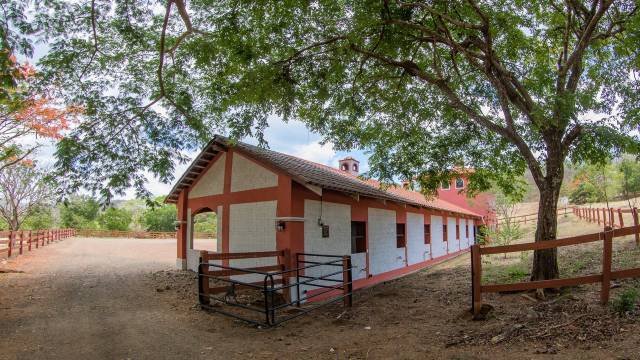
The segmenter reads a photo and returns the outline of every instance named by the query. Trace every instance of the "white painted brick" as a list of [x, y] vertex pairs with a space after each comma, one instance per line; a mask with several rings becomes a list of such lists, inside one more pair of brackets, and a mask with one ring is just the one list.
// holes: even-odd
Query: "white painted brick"
[[226, 155], [224, 152], [209, 169], [200, 178], [194, 187], [189, 190], [188, 197], [189, 199], [212, 195], [221, 194], [223, 193], [224, 180], [225, 162]]
[[433, 255], [434, 258], [446, 255], [446, 244], [443, 238], [443, 219], [441, 216], [437, 216], [431, 215], [431, 239]]
[[370, 273], [374, 275], [400, 268], [405, 266], [404, 249], [398, 249], [396, 245], [396, 211], [372, 208], [368, 208], [369, 243]]
[[407, 213], [407, 247], [408, 261], [409, 265], [425, 261], [430, 258], [429, 249], [429, 245], [424, 244], [424, 215], [421, 214]]
[[273, 172], [265, 168], [237, 153], [234, 153], [232, 163], [231, 188], [231, 192], [234, 192], [248, 190], [271, 187], [274, 187], [278, 185], [278, 176]]

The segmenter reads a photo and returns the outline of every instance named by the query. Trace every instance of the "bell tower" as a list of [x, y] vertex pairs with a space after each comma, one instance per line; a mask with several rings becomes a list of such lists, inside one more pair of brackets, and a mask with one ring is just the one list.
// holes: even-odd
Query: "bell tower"
[[359, 172], [359, 161], [354, 158], [350, 156], [347, 157], [341, 160], [339, 160], [339, 168], [340, 170], [348, 173], [355, 176], [358, 176]]

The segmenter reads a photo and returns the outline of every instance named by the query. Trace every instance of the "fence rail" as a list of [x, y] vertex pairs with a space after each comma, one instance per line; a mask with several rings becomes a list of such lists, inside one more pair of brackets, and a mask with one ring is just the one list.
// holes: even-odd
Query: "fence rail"
[[[640, 268], [636, 268], [613, 271], [611, 270], [612, 256], [612, 242], [613, 238], [640, 233], [640, 226], [621, 227], [617, 229], [607, 226], [603, 232], [589, 234], [554, 240], [493, 247], [481, 247], [476, 244], [471, 247], [472, 282], [472, 312], [477, 316], [481, 310], [483, 293], [511, 291], [518, 291], [545, 288], [553, 288], [601, 282], [601, 303], [606, 304], [609, 299], [610, 280], [633, 277], [640, 277]], [[481, 256], [483, 255], [546, 249], [589, 243], [603, 240], [602, 270], [601, 274], [590, 275], [578, 277], [524, 282], [509, 284], [482, 284], [482, 269]]]
[[[530, 222], [530, 223], [537, 222], [538, 212], [514, 216], [508, 218], [508, 219], [512, 220], [511, 224], [525, 223]], [[570, 214], [570, 208], [572, 213], [573, 208], [572, 207], [566, 207], [557, 209], [557, 216]], [[507, 218], [498, 218], [497, 221], [497, 225], [503, 225], [507, 219]]]
[[[237, 253], [217, 253], [202, 251], [198, 271], [198, 299], [202, 308], [260, 326], [273, 326], [298, 317], [323, 306], [343, 300], [344, 306], [351, 307], [352, 297], [351, 257], [346, 256], [300, 253], [296, 254], [295, 268], [288, 270], [286, 264], [290, 263], [288, 249], [278, 251]], [[229, 260], [267, 258], [277, 257], [277, 264], [244, 268], [229, 266]], [[235, 289], [253, 289], [261, 294], [262, 304], [238, 302]], [[331, 268], [330, 273], [314, 276], [304, 270], [319, 267]], [[306, 292], [301, 298], [301, 286], [323, 290], [314, 293]], [[227, 285], [211, 287], [210, 280], [222, 282]], [[313, 305], [301, 307], [301, 303], [316, 298]], [[237, 276], [250, 276], [251, 280], [241, 280]], [[296, 312], [291, 313], [286, 309], [295, 305]], [[295, 290], [296, 297], [292, 300], [291, 296], [292, 290]], [[214, 295], [226, 292], [224, 297]], [[329, 299], [319, 300], [324, 295]], [[281, 298], [280, 302], [276, 301], [276, 297]]]
[[[574, 207], [573, 211], [576, 216], [589, 222], [600, 224], [614, 228], [624, 228], [624, 214], [630, 214], [634, 227], [636, 227], [640, 224], [638, 210], [636, 207], [632, 208], [600, 208]], [[636, 231], [635, 236], [636, 245], [640, 246], [640, 234]]]
[[67, 238], [75, 235], [75, 229], [45, 229], [43, 230], [29, 230], [7, 231], [0, 231], [0, 245], [3, 245], [7, 247], [0, 248], [0, 257], [5, 256], [9, 258], [15, 255], [21, 255], [26, 251], [30, 251], [34, 248], [38, 248], [47, 244]]
[[[89, 237], [120, 237], [131, 238], [154, 239], [165, 239], [176, 238], [176, 232], [159, 232], [137, 231], [128, 231], [106, 230], [91, 230], [85, 229], [83, 230], [77, 230], [78, 236]], [[215, 232], [194, 232], [194, 238], [205, 239], [213, 239], [217, 237]]]

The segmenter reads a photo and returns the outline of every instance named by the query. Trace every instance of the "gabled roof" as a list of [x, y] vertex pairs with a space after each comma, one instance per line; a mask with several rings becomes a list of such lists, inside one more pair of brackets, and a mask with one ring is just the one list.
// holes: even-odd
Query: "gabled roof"
[[383, 189], [378, 182], [360, 178], [338, 169], [282, 153], [241, 142], [232, 143], [225, 137], [216, 135], [205, 147], [192, 163], [170, 192], [165, 201], [169, 203], [176, 203], [180, 192], [191, 185], [212, 159], [221, 151], [233, 148], [250, 157], [273, 167], [292, 177], [295, 181], [303, 185], [309, 185], [354, 195], [368, 197], [421, 207], [453, 212], [479, 217], [480, 215], [437, 198], [433, 199], [426, 199], [423, 194], [396, 186]]

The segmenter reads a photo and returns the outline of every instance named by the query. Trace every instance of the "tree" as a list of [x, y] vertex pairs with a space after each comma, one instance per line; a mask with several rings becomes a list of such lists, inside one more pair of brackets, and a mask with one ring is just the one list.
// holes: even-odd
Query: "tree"
[[147, 231], [165, 231], [170, 232], [175, 231], [175, 222], [177, 218], [177, 211], [175, 206], [168, 204], [163, 205], [148, 209], [143, 213], [142, 220], [144, 226]]
[[99, 218], [99, 222], [102, 228], [109, 230], [115, 230], [124, 231], [128, 230], [130, 225], [132, 221], [132, 216], [131, 212], [125, 209], [110, 207], [100, 214]]
[[63, 203], [60, 207], [60, 211], [61, 225], [66, 228], [83, 229], [96, 229], [98, 226], [97, 221], [101, 204], [94, 198], [87, 196], [72, 196]]
[[512, 196], [505, 195], [499, 192], [496, 195], [495, 201], [492, 207], [493, 207], [497, 217], [501, 221], [494, 231], [489, 228], [489, 237], [496, 240], [494, 241], [499, 245], [508, 245], [521, 238], [524, 234], [519, 224], [514, 219], [518, 209], [518, 201]]
[[61, 139], [63, 131], [69, 129], [69, 123], [75, 119], [81, 112], [81, 108], [73, 106], [61, 106], [49, 97], [38, 93], [34, 87], [37, 73], [34, 67], [28, 63], [21, 63], [16, 57], [15, 48], [19, 54], [31, 55], [33, 51], [31, 41], [12, 30], [19, 29], [28, 33], [36, 33], [41, 26], [34, 26], [37, 21], [29, 22], [25, 13], [25, 8], [29, 5], [24, 2], [13, 2], [2, 6], [3, 15], [0, 19], [0, 170], [26, 160], [40, 146], [32, 140], [27, 143], [23, 141], [26, 136], [31, 135], [48, 138]]
[[636, 207], [638, 194], [640, 191], [640, 164], [635, 160], [628, 158], [624, 158], [620, 163], [619, 170], [622, 174], [622, 182], [621, 186], [623, 194], [627, 200], [630, 208]]
[[22, 230], [50, 229], [55, 227], [55, 221], [52, 210], [52, 206], [39, 206], [34, 209], [25, 219], [22, 224], [20, 228]]
[[[69, 104], [82, 104], [86, 118], [58, 147], [58, 168], [71, 191], [84, 186], [109, 198], [112, 193], [134, 185], [140, 195], [145, 195], [146, 171], [165, 181], [171, 180], [175, 162], [184, 161], [184, 151], [194, 147], [222, 127], [235, 139], [253, 133], [260, 141], [270, 114], [299, 119], [340, 150], [357, 147], [371, 150], [371, 175], [387, 182], [397, 176], [417, 180], [425, 191], [434, 191], [439, 183], [454, 176], [452, 166], [476, 169], [469, 174], [469, 193], [487, 189], [495, 182], [507, 193], [511, 191], [511, 180], [529, 169], [540, 194], [535, 241], [555, 240], [557, 232], [556, 208], [566, 161], [602, 163], [618, 152], [639, 153], [639, 139], [630, 131], [639, 123], [637, 66], [640, 23], [636, 2], [607, 0], [554, 2], [542, 1], [395, 1], [293, 2], [195, 1], [188, 7], [183, 0], [168, 0], [162, 15], [141, 1], [87, 1], [60, 5], [46, 32], [52, 51], [40, 62], [45, 86]], [[545, 249], [534, 252], [532, 281], [558, 277], [557, 250]]]
[[52, 200], [52, 185], [44, 172], [37, 170], [32, 166], [24, 165], [19, 165], [6, 168], [0, 172], [0, 215], [8, 225], [10, 230], [18, 230], [25, 219], [28, 216], [39, 207], [49, 205]]

